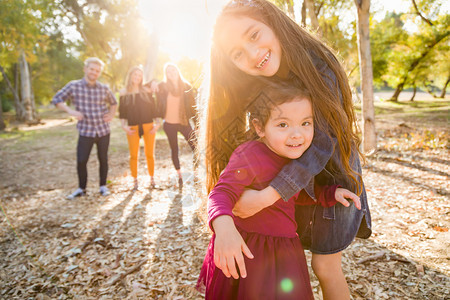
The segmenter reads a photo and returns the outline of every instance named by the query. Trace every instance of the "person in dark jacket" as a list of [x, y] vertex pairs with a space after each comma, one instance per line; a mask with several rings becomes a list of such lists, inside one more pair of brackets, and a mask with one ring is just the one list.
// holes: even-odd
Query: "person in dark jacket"
[[179, 188], [182, 188], [183, 181], [180, 167], [178, 141], [177, 136], [179, 131], [183, 135], [191, 148], [194, 152], [195, 146], [195, 136], [194, 131], [190, 123], [191, 118], [196, 123], [195, 97], [196, 91], [183, 77], [177, 66], [172, 63], [167, 63], [164, 67], [164, 80], [158, 84], [157, 99], [159, 115], [163, 120], [163, 128], [167, 136], [171, 150], [171, 158], [178, 175]]

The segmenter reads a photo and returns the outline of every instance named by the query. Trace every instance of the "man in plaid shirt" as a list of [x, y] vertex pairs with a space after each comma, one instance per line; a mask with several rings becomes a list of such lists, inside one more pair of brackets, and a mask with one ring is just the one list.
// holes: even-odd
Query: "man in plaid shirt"
[[[79, 183], [79, 187], [71, 194], [66, 198], [71, 199], [79, 196], [83, 196], [86, 192], [87, 178], [87, 164], [93, 145], [96, 144], [97, 148], [99, 162], [100, 182], [100, 194], [105, 196], [110, 194], [106, 185], [108, 166], [108, 158], [107, 156], [110, 138], [110, 123], [114, 117], [117, 107], [117, 102], [111, 90], [105, 85], [98, 82], [97, 80], [101, 74], [104, 64], [101, 60], [95, 57], [87, 58], [84, 64], [84, 78], [70, 82], [56, 93], [52, 101], [55, 106], [73, 116], [78, 120], [77, 127], [79, 134], [77, 149], [77, 168]], [[69, 108], [64, 102], [70, 99], [76, 109]]]

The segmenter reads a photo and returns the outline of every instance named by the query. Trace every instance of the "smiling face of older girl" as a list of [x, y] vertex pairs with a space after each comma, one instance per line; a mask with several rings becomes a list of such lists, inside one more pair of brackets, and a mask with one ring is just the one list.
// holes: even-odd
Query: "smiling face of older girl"
[[220, 31], [218, 40], [219, 46], [229, 58], [237, 68], [246, 73], [253, 76], [262, 76], [269, 77], [274, 75], [280, 70], [282, 53], [280, 42], [271, 28], [265, 24], [257, 20], [244, 16], [226, 16], [222, 21], [224, 25]]

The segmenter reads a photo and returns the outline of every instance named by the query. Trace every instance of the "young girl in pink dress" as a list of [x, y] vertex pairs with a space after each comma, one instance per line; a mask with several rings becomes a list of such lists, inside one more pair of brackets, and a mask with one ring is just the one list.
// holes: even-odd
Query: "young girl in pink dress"
[[[232, 212], [234, 205], [247, 187], [259, 190], [265, 188], [278, 173], [283, 166], [302, 155], [311, 144], [314, 133], [313, 112], [310, 98], [307, 92], [284, 85], [270, 85], [262, 90], [248, 107], [252, 138], [235, 149], [217, 183], [209, 195], [208, 204], [208, 220], [211, 230], [215, 230], [207, 251], [198, 282], [198, 289], [205, 288], [205, 299], [313, 299], [307, 266], [302, 245], [296, 232], [297, 226], [295, 219], [295, 204], [310, 205], [316, 203], [304, 192], [298, 193], [286, 201], [280, 199], [272, 205], [245, 219], [234, 216]], [[222, 235], [227, 234], [219, 229], [231, 227], [242, 235], [245, 269], [240, 270], [240, 279], [225, 275], [220, 266], [235, 264], [224, 261], [225, 257], [214, 251], [216, 246], [225, 247], [215, 243], [225, 240]], [[330, 207], [339, 202], [346, 206], [350, 205], [345, 198], [353, 200], [356, 206], [360, 207], [359, 197], [347, 190], [334, 185], [315, 188], [318, 204], [325, 207]]]

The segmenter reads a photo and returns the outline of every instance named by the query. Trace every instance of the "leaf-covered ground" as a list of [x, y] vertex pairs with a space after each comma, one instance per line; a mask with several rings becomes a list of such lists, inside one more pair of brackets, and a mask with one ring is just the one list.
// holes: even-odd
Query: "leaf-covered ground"
[[[200, 299], [204, 298], [194, 288], [210, 234], [196, 212], [202, 202], [193, 181], [192, 156], [184, 142], [180, 139], [182, 168], [185, 183], [181, 192], [177, 187], [168, 145], [164, 135], [159, 135], [156, 144], [156, 169], [158, 189], [149, 190], [143, 154], [140, 163], [141, 188], [134, 192], [128, 172], [128, 157], [126, 140], [115, 119], [113, 126], [110, 154], [109, 186], [113, 194], [107, 197], [98, 196], [98, 168], [94, 149], [89, 164], [88, 196], [69, 201], [64, 198], [76, 185], [75, 156], [76, 134], [73, 120], [65, 118], [64, 114], [52, 112], [44, 117], [42, 125], [4, 133], [0, 138], [0, 189], [2, 212], [0, 219], [0, 299]], [[450, 299], [450, 293], [450, 200], [450, 161], [448, 115], [437, 121], [435, 113], [419, 118], [393, 113], [377, 120], [379, 151], [367, 159], [363, 172], [373, 219], [373, 235], [367, 240], [355, 240], [343, 255], [343, 264], [353, 299]], [[317, 299], [321, 299], [320, 285], [311, 271], [312, 286]]]

